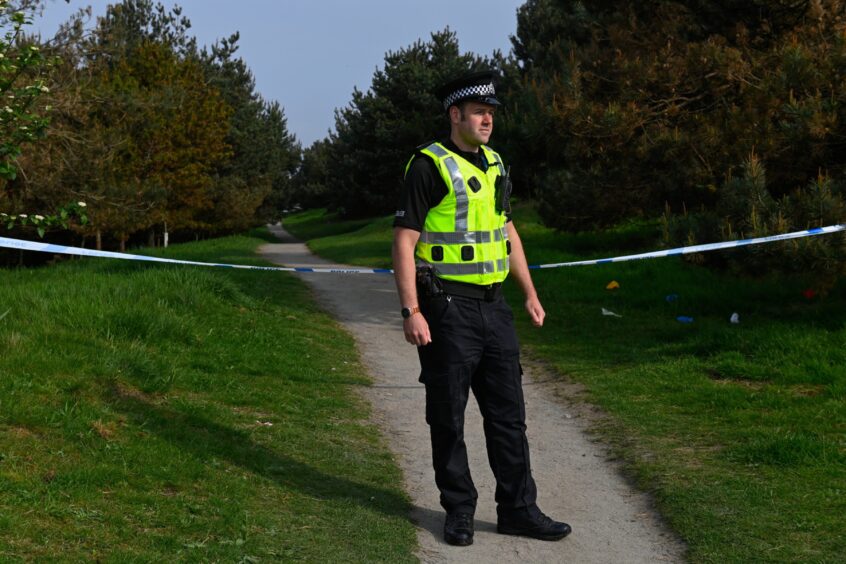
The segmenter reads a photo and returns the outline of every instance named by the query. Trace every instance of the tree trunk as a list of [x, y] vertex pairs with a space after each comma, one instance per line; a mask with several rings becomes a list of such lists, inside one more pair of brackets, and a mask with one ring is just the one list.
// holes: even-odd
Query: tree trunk
[[155, 231], [152, 227], [148, 233], [148, 241], [147, 246], [152, 248], [156, 246], [156, 235]]
[[126, 250], [126, 243], [127, 237], [125, 234], [121, 233], [119, 237], [119, 248], [120, 252], [125, 252]]
[[169, 235], [168, 231], [167, 224], [168, 223], [164, 222], [163, 244], [163, 248], [167, 248], [169, 243]]
[[96, 232], [96, 247], [97, 251], [102, 250], [102, 235], [100, 230], [98, 229]]

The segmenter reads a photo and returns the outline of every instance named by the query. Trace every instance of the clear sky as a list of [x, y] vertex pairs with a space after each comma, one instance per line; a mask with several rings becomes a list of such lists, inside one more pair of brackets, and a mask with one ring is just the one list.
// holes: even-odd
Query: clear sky
[[[276, 100], [284, 107], [290, 129], [305, 146], [326, 136], [334, 126], [334, 109], [348, 105], [354, 86], [366, 91], [376, 69], [383, 66], [385, 53], [409, 46], [419, 39], [427, 40], [432, 32], [448, 27], [457, 33], [461, 50], [489, 56], [496, 48], [507, 54], [510, 50], [510, 37], [516, 30], [516, 10], [525, 0], [182, 0], [176, 2], [192, 23], [192, 31], [200, 45], [207, 45], [236, 31], [240, 32], [238, 55], [244, 59], [254, 74], [258, 91], [268, 100]], [[47, 0], [45, 14], [35, 22], [44, 39], [51, 37], [57, 26], [80, 8], [92, 5], [94, 16], [104, 14], [106, 6], [115, 1], [99, 0]], [[174, 0], [162, 0], [164, 6], [173, 7]]]

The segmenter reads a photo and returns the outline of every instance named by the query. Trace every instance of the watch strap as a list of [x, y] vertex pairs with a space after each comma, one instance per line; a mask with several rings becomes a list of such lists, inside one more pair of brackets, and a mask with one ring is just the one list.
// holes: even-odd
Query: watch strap
[[402, 317], [405, 319], [409, 318], [415, 314], [420, 312], [420, 306], [414, 306], [409, 308], [402, 308], [401, 313]]

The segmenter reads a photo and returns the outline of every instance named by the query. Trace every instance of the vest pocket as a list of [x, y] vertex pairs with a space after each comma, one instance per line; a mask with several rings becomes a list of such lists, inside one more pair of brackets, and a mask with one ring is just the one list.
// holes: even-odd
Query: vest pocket
[[431, 249], [431, 256], [433, 261], [440, 262], [444, 260], [444, 250], [442, 246], [433, 246]]
[[473, 246], [466, 245], [461, 247], [461, 257], [462, 261], [472, 261], [475, 255]]

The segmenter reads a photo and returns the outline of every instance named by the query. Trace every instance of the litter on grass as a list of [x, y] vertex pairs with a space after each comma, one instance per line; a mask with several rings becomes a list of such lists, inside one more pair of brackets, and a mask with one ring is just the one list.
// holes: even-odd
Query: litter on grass
[[616, 313], [605, 308], [601, 308], [602, 315], [605, 316], [610, 316], [620, 318], [623, 316]]

